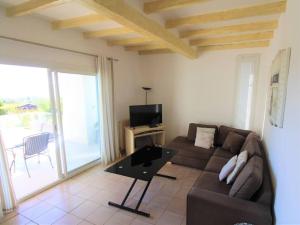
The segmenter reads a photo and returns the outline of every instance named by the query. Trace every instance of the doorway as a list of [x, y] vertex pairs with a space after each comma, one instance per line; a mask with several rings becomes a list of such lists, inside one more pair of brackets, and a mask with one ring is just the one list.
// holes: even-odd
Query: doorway
[[[0, 65], [0, 128], [6, 151], [13, 184], [17, 199], [20, 199], [58, 180], [59, 176], [57, 165], [57, 159], [56, 154], [53, 121], [52, 108], [49, 91], [48, 78], [48, 69], [31, 67], [6, 65]], [[34, 153], [35, 149], [31, 149], [34, 144], [34, 140], [39, 141], [45, 140], [46, 144], [46, 149], [38, 149]]]
[[91, 76], [76, 74], [61, 73], [44, 68], [0, 64], [0, 129], [5, 148], [14, 189], [18, 200], [22, 199], [68, 176], [71, 172], [100, 159], [100, 149], [99, 120], [97, 94], [97, 83], [96, 76]]
[[94, 76], [83, 75], [79, 74], [61, 73], [55, 73], [57, 89], [59, 97], [58, 102], [61, 121], [61, 127], [60, 132], [63, 137], [63, 148], [65, 153], [66, 167], [67, 172], [74, 171], [82, 166], [99, 159], [100, 157], [100, 150], [99, 119], [97, 95], [97, 78]]

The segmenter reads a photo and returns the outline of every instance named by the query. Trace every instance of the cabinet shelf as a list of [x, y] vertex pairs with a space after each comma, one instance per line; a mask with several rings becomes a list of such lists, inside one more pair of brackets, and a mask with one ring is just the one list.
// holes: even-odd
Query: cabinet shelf
[[152, 138], [154, 138], [157, 145], [164, 145], [165, 143], [165, 126], [162, 124], [158, 125], [160, 126], [155, 127], [143, 126], [137, 127], [131, 128], [133, 127], [125, 127], [125, 133], [126, 149], [126, 153], [127, 155], [132, 154], [135, 150], [135, 139], [140, 137], [151, 136], [155, 136]]

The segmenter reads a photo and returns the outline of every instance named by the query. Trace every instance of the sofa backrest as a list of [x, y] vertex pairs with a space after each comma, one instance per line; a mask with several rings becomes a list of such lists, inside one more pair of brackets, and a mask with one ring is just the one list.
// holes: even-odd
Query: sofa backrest
[[251, 134], [251, 131], [247, 130], [238, 129], [230, 127], [224, 126], [220, 126], [219, 129], [218, 136], [216, 141], [216, 145], [218, 146], [222, 146], [229, 132], [234, 132], [241, 135], [245, 137], [247, 137], [250, 132]]
[[274, 193], [272, 183], [270, 170], [269, 165], [269, 163], [266, 157], [266, 153], [263, 146], [262, 142], [260, 141], [259, 143], [262, 155], [261, 157], [262, 157], [264, 163], [263, 174], [263, 181], [261, 186], [259, 190], [255, 193], [251, 199], [251, 200], [265, 205], [272, 206], [273, 208], [274, 197]]
[[190, 123], [189, 125], [187, 138], [191, 141], [195, 141], [197, 132], [197, 127], [210, 128], [211, 128], [215, 129], [214, 144], [215, 146], [216, 144], [216, 143], [218, 135], [218, 126], [214, 125], [200, 124], [194, 123]]
[[254, 132], [250, 132], [246, 138], [246, 139], [241, 149], [241, 151], [243, 151], [245, 147], [248, 143], [250, 140], [255, 139], [260, 140], [260, 137]]
[[254, 157], [250, 158], [246, 165], [238, 175], [232, 186], [230, 191], [229, 194], [230, 197], [235, 197], [248, 200], [253, 196], [260, 187], [262, 183], [263, 179], [263, 160], [261, 157], [257, 156], [252, 156]]
[[257, 156], [263, 159], [263, 179], [262, 183], [260, 187], [255, 193], [250, 200], [262, 204], [273, 207], [274, 192], [273, 189], [271, 178], [269, 165], [264, 148], [262, 142], [260, 138], [256, 133], [252, 132], [250, 132], [247, 136], [244, 145], [242, 146], [241, 151], [245, 151], [245, 149], [248, 153], [248, 160], [255, 156]]
[[262, 151], [260, 143], [261, 143], [260, 139], [259, 138], [255, 133], [251, 132], [247, 137], [244, 144], [241, 149], [241, 153], [243, 151], [247, 151], [248, 153], [248, 157], [250, 158], [254, 156], [254, 155], [262, 157]]

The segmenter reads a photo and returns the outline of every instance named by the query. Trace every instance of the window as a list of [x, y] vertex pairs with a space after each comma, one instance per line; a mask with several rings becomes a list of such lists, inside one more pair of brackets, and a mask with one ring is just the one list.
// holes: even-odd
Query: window
[[250, 129], [253, 122], [255, 101], [255, 92], [256, 84], [258, 73], [259, 59], [259, 55], [247, 55], [245, 56], [239, 56], [237, 60], [237, 74], [236, 97], [235, 112], [234, 123], [235, 127], [242, 129]]

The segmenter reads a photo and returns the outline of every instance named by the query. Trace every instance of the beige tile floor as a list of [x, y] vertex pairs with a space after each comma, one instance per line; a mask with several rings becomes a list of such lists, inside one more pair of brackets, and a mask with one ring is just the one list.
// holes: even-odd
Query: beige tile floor
[[[59, 225], [147, 225], [155, 224], [160, 225], [184, 225], [186, 212], [186, 197], [189, 190], [202, 171], [171, 164], [167, 164], [161, 169], [160, 173], [177, 176], [177, 181], [159, 177], [154, 177], [139, 209], [150, 213], [152, 217], [148, 218], [109, 206], [106, 202], [110, 201], [121, 202], [134, 179], [104, 172], [103, 167], [97, 166], [44, 192], [39, 195], [20, 204], [16, 211], [4, 217], [1, 224], [6, 225], [30, 225], [35, 224], [46, 225], [50, 224]], [[146, 183], [142, 181], [138, 181], [132, 193], [127, 201], [126, 205], [134, 207], [138, 200]]]

